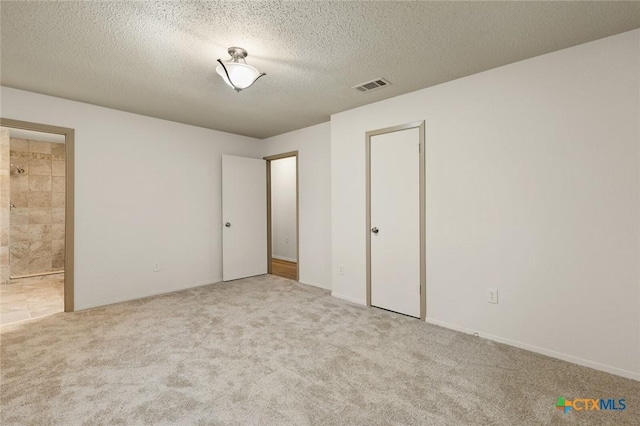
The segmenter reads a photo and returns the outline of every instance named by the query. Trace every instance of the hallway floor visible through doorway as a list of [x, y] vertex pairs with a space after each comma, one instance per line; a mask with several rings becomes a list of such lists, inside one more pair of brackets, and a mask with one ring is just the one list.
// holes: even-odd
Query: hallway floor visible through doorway
[[0, 286], [0, 324], [4, 325], [7, 324], [25, 320], [47, 316], [64, 311], [64, 274], [57, 274], [48, 276], [18, 279], [15, 283]]
[[273, 258], [272, 261], [272, 274], [275, 275], [294, 280], [297, 280], [297, 263]]

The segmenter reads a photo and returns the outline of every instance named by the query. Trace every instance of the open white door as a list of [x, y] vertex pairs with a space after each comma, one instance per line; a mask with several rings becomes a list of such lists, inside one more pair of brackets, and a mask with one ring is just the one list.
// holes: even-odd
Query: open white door
[[421, 273], [420, 253], [421, 249], [420, 232], [420, 179], [419, 128], [408, 129], [372, 136], [370, 140], [370, 198], [371, 238], [370, 242], [371, 264], [371, 305], [419, 318], [421, 313], [420, 297]]
[[223, 282], [267, 273], [267, 239], [266, 186], [266, 160], [224, 155], [222, 155], [222, 204], [223, 248]]

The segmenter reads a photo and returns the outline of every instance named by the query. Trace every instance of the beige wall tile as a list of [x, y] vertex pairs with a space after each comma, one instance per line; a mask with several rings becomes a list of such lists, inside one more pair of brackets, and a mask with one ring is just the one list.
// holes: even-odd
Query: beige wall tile
[[55, 255], [53, 256], [52, 257], [52, 270], [56, 271], [60, 270], [64, 270], [65, 266], [64, 261], [64, 255], [57, 256]]
[[27, 258], [29, 253], [30, 243], [29, 241], [17, 242], [15, 241], [10, 243], [10, 256], [12, 261]]
[[0, 128], [0, 170], [9, 170], [10, 140], [9, 130], [6, 128]]
[[55, 209], [51, 209], [52, 221], [51, 223], [56, 224], [64, 224], [65, 222], [65, 209], [63, 208], [53, 208]]
[[51, 176], [52, 170], [52, 165], [50, 160], [42, 159], [29, 159], [29, 175], [40, 175]]
[[[65, 145], [39, 141], [12, 140], [10, 146], [10, 162], [26, 170], [25, 174], [12, 173], [5, 171], [6, 191], [2, 193], [3, 173], [0, 169], [0, 195], [6, 195], [17, 207], [7, 214], [11, 221], [10, 232], [5, 233], [11, 245], [5, 248], [12, 267], [6, 269], [13, 275], [23, 275], [64, 269], [64, 249], [65, 227], [64, 223], [65, 187]], [[2, 239], [2, 232], [0, 228], [0, 242]]]
[[64, 263], [65, 259], [64, 242], [62, 242], [62, 247], [57, 250], [54, 250], [52, 256], [52, 269], [55, 270], [62, 270], [66, 267]]
[[11, 194], [19, 192], [28, 192], [29, 176], [25, 174], [20, 175], [12, 175], [10, 178], [10, 188]]
[[48, 208], [29, 208], [29, 224], [52, 224], [52, 209]]
[[24, 207], [20, 207], [20, 206], [16, 204], [18, 206], [10, 211], [10, 221], [11, 225], [20, 224], [29, 224], [29, 209]]
[[10, 149], [13, 151], [25, 152], [29, 152], [29, 144], [28, 140], [16, 138], [11, 138], [10, 141]]
[[52, 252], [54, 255], [59, 252], [62, 251], [62, 253], [64, 253], [65, 247], [65, 243], [64, 239], [58, 239], [54, 238], [52, 241]]
[[9, 268], [8, 266], [0, 265], [0, 284], [4, 284], [8, 283], [10, 279]]
[[52, 225], [45, 224], [35, 224], [33, 225], [28, 225], [29, 227], [28, 234], [29, 232], [29, 238], [30, 242], [43, 241], [52, 240]]
[[51, 188], [52, 192], [65, 192], [66, 179], [64, 176], [60, 177], [59, 176], [55, 176], [50, 179], [52, 179], [52, 183]]
[[57, 161], [55, 160], [51, 162], [52, 164], [52, 168], [51, 175], [54, 176], [65, 176], [65, 162], [63, 161]]
[[27, 192], [17, 192], [10, 195], [10, 200], [16, 207], [17, 208], [24, 208], [28, 207], [28, 197], [29, 193]]
[[29, 272], [28, 242], [19, 242], [15, 243], [12, 243], [10, 249], [10, 267], [9, 271], [11, 276], [15, 276], [28, 274]]
[[54, 192], [52, 193], [51, 194], [51, 206], [55, 208], [63, 208], [65, 205], [65, 198], [66, 194], [63, 192]]
[[51, 154], [51, 143], [47, 142], [29, 140], [29, 152], [38, 153]]
[[[64, 243], [65, 233], [65, 225], [63, 224], [53, 224], [51, 230], [51, 239], [54, 240], [60, 240]], [[55, 246], [54, 249], [56, 248]], [[64, 248], [64, 244], [63, 245]]]
[[30, 152], [29, 155], [29, 159], [33, 159], [50, 160], [52, 159], [52, 155], [50, 154], [40, 153]]
[[28, 257], [21, 259], [14, 259], [12, 256], [10, 264], [10, 276], [16, 276], [29, 274], [29, 259]]
[[[0, 228], [0, 248], [8, 247], [10, 240], [10, 235], [9, 222], [8, 220], [6, 221], [2, 221], [4, 222]], [[2, 264], [1, 260], [0, 264]]]
[[30, 259], [32, 259], [40, 257], [51, 256], [52, 250], [52, 240], [37, 240], [29, 242], [29, 255]]
[[57, 160], [64, 160], [65, 158], [65, 144], [61, 143], [51, 143], [51, 149], [52, 159]]
[[51, 207], [51, 192], [46, 192], [29, 192], [28, 198], [29, 202], [29, 208], [36, 207]]
[[55, 238], [52, 242], [52, 268], [55, 270], [60, 270], [64, 269], [64, 264], [65, 250], [64, 239], [55, 240]]
[[27, 160], [32, 157], [32, 153], [26, 152], [10, 150], [10, 157], [18, 158], [27, 159]]
[[0, 208], [0, 284], [6, 283], [9, 279], [9, 254], [10, 232], [10, 211], [9, 206], [10, 198], [10, 136], [9, 129], [5, 128], [0, 128], [0, 199], [1, 203]]
[[29, 234], [30, 225], [19, 225], [13, 224], [11, 227], [10, 237], [12, 242], [22, 242], [30, 240], [30, 232]]
[[29, 191], [35, 192], [36, 191], [44, 191], [51, 192], [52, 184], [52, 180], [51, 176], [39, 175], [35, 175], [33, 176], [29, 176], [28, 185], [29, 183]]
[[45, 272], [50, 272], [52, 269], [52, 257], [50, 254], [42, 257], [31, 258], [29, 264], [29, 273], [31, 274]]

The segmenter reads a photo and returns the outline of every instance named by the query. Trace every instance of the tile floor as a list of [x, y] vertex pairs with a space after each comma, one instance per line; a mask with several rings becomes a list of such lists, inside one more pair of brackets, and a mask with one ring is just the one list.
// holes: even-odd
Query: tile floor
[[0, 324], [3, 325], [50, 315], [64, 311], [63, 289], [64, 279], [64, 274], [50, 275], [52, 276], [28, 278], [16, 280], [13, 284], [0, 285]]

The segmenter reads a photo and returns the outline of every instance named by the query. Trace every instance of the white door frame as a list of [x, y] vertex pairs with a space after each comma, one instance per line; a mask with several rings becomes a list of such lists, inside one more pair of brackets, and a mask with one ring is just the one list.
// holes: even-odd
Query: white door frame
[[371, 307], [371, 212], [371, 139], [373, 136], [415, 128], [419, 128], [419, 183], [420, 251], [420, 320], [426, 320], [426, 245], [425, 232], [426, 226], [425, 211], [425, 121], [423, 120], [371, 131], [365, 133], [366, 177], [366, 226], [365, 230], [366, 238], [366, 298], [367, 306]]
[[299, 167], [298, 150], [264, 157], [262, 158], [266, 160], [267, 186], [267, 252], [268, 274], [272, 274], [272, 222], [271, 199], [271, 162], [277, 160], [285, 158], [295, 157], [296, 161], [296, 266], [296, 280], [299, 281], [300, 275], [300, 256], [299, 243], [300, 239], [299, 228]]

